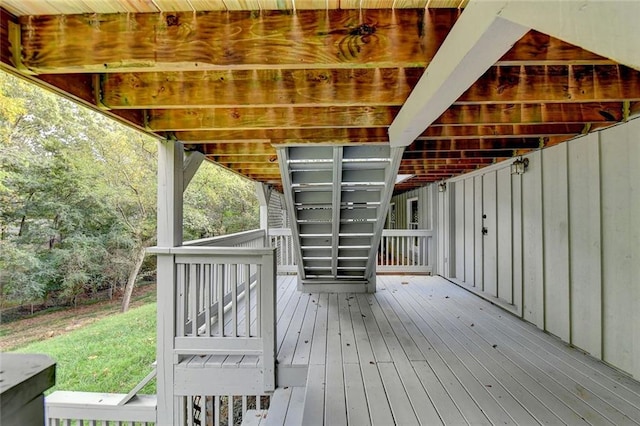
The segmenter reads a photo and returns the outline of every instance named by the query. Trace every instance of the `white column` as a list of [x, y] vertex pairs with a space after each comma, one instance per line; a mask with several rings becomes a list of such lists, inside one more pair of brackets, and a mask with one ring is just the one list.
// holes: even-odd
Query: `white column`
[[[179, 414], [176, 408], [176, 399], [173, 392], [174, 381], [173, 372], [174, 359], [173, 350], [173, 344], [175, 333], [175, 299], [174, 260], [172, 254], [157, 254], [157, 422], [158, 426], [168, 426], [179, 423]], [[182, 245], [183, 211], [183, 146], [180, 142], [167, 141], [158, 143], [158, 200], [157, 223], [157, 247], [162, 248], [176, 247]]]
[[268, 222], [268, 208], [271, 191], [270, 187], [260, 182], [255, 182], [255, 186], [256, 194], [260, 207], [260, 228], [265, 231], [266, 238], [268, 238], [269, 225]]

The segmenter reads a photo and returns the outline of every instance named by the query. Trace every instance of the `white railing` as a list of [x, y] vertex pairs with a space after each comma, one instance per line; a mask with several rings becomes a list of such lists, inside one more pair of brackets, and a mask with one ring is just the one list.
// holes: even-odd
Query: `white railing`
[[265, 232], [261, 229], [256, 229], [232, 234], [184, 242], [182, 246], [196, 246], [219, 247], [235, 247], [258, 248], [265, 247]]
[[432, 273], [433, 269], [433, 231], [423, 230], [396, 230], [384, 229], [378, 251], [378, 258], [377, 271], [391, 273], [403, 273], [407, 272], [412, 273]]
[[165, 261], [165, 255], [173, 256], [175, 283], [175, 306], [176, 324], [174, 340], [174, 354], [180, 359], [189, 356], [203, 357], [212, 355], [235, 356], [260, 356], [263, 366], [264, 391], [272, 391], [275, 386], [275, 248], [214, 247], [192, 246], [162, 249], [157, 247], [154, 251], [159, 255], [159, 261]]
[[281, 274], [293, 273], [297, 273], [297, 263], [295, 258], [295, 254], [291, 228], [269, 228], [269, 236], [271, 240], [271, 246], [276, 248], [277, 272]]
[[264, 395], [249, 396], [245, 395], [223, 395], [225, 396], [216, 395], [212, 396], [200, 395], [184, 397], [185, 425], [216, 426], [227, 425], [229, 426], [243, 424], [243, 420], [248, 410], [265, 410], [269, 408], [270, 400], [270, 395]]
[[[378, 253], [377, 272], [388, 273], [416, 273], [429, 274], [433, 272], [433, 231], [427, 230], [396, 230], [384, 229], [382, 235]], [[277, 249], [276, 259], [278, 273], [296, 273], [297, 269], [294, 252], [292, 234], [290, 228], [275, 228], [269, 230], [271, 245]]]
[[122, 400], [126, 399], [126, 394], [111, 394], [84, 392], [57, 391], [46, 397], [45, 402], [46, 411], [45, 415], [46, 421], [46, 426], [117, 426], [125, 425], [132, 426], [147, 426], [154, 425], [156, 421], [156, 395], [140, 395], [126, 403], [122, 404]]

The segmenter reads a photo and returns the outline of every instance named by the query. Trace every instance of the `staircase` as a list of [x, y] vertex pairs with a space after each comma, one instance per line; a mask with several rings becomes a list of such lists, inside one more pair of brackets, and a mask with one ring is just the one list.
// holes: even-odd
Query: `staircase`
[[363, 145], [281, 146], [277, 148], [287, 209], [292, 222], [291, 226], [298, 263], [299, 289], [308, 291], [355, 292], [375, 291], [375, 270], [377, 250], [402, 153], [402, 148], [391, 148], [386, 144], [369, 144]]

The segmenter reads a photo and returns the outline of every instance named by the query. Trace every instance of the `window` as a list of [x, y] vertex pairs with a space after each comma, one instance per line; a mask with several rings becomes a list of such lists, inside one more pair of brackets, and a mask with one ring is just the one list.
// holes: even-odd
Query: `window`
[[407, 200], [407, 229], [419, 229], [419, 218], [418, 197], [412, 198]]

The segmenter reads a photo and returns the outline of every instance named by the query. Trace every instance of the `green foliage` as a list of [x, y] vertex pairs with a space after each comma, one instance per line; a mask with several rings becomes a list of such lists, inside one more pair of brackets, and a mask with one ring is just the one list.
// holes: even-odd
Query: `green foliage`
[[[151, 371], [151, 366], [156, 356], [156, 304], [152, 303], [131, 310], [126, 313], [107, 317], [85, 327], [66, 334], [20, 348], [17, 352], [26, 353], [45, 353], [57, 361], [57, 371], [56, 386], [48, 392], [58, 389], [91, 392], [121, 393], [130, 390]], [[155, 393], [155, 381], [142, 392], [151, 394]]]
[[[79, 294], [89, 294], [104, 289], [122, 288], [137, 271], [134, 265], [137, 253], [154, 243], [156, 214], [156, 166], [157, 140], [0, 71], [0, 306], [7, 301], [20, 303], [37, 299], [63, 298], [73, 302]], [[185, 238], [201, 238], [255, 228], [258, 224], [258, 208], [250, 181], [207, 163], [198, 171], [185, 195]], [[142, 265], [148, 273], [154, 268], [153, 261]]]
[[185, 192], [185, 206], [184, 211], [185, 239], [196, 239], [220, 235], [224, 235], [257, 228], [259, 227], [259, 207], [255, 196], [254, 187], [251, 182], [220, 167], [206, 162], [196, 174]]

